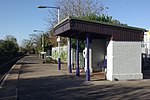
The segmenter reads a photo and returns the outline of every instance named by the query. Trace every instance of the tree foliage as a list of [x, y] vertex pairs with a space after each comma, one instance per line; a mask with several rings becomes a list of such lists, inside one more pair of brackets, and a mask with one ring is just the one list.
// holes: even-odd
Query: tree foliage
[[53, 46], [57, 46], [57, 36], [55, 36], [54, 31], [51, 30], [48, 32], [49, 36], [49, 43]]
[[[105, 14], [99, 15], [94, 14], [90, 14], [85, 16], [80, 16], [79, 18], [90, 20], [98, 21], [102, 22], [109, 23], [117, 25], [126, 25], [128, 24], [124, 24], [117, 20], [112, 18], [112, 16], [104, 15]], [[85, 48], [84, 44], [84, 41], [82, 40], [81, 39], [79, 43], [80, 45], [79, 46], [80, 50], [78, 51], [83, 52], [81, 51]], [[76, 48], [76, 39], [72, 39], [72, 46], [75, 50]]]
[[[60, 20], [66, 18], [68, 16], [80, 17], [83, 16], [92, 15], [90, 14], [102, 15], [107, 7], [104, 7], [104, 6], [101, 1], [102, 0], [56, 0], [56, 6], [59, 6], [60, 8]], [[51, 42], [53, 46], [57, 46], [57, 40], [56, 42], [57, 37], [55, 36], [53, 31], [51, 31], [54, 28], [52, 27], [58, 23], [57, 18], [57, 11], [58, 10], [54, 9], [49, 11], [49, 15], [54, 17], [50, 17], [47, 21], [51, 27], [50, 26], [50, 32], [49, 30], [50, 36], [50, 42]], [[62, 45], [67, 43], [67, 39], [63, 37], [61, 37], [61, 43]]]
[[6, 36], [5, 39], [6, 40], [0, 40], [0, 53], [1, 57], [8, 56], [8, 57], [17, 53], [19, 49], [19, 47], [17, 43], [17, 39], [13, 36], [9, 35], [10, 36]]
[[31, 37], [28, 39], [24, 39], [22, 42], [22, 46], [21, 50], [27, 52], [32, 53], [36, 53], [37, 54], [44, 50], [47, 46], [49, 46], [54, 43], [56, 43], [49, 40], [51, 40], [51, 39], [49, 35], [49, 33], [45, 32], [46, 33], [38, 34], [32, 34], [28, 35]]
[[17, 40], [14, 36], [10, 35], [6, 35], [4, 39], [6, 41], [10, 41], [14, 43], [15, 44], [17, 44]]
[[41, 40], [42, 39], [41, 36], [43, 35], [39, 34], [30, 34], [29, 37], [29, 39], [24, 39], [22, 42], [22, 44], [21, 51], [25, 52], [34, 53], [39, 53], [40, 52], [42, 47], [40, 46], [42, 45]]
[[63, 19], [67, 17], [67, 16], [71, 16], [78, 17], [92, 14], [99, 15], [103, 14], [105, 9], [107, 8], [105, 7], [104, 6], [101, 0], [55, 0], [57, 1], [56, 5], [60, 7], [61, 18]]
[[124, 24], [119, 21], [120, 20], [113, 19], [113, 17], [112, 16], [104, 15], [105, 14], [99, 15], [93, 14], [91, 13], [90, 15], [80, 16], [79, 18], [91, 20], [102, 22], [109, 23], [116, 25], [126, 25], [128, 24]]
[[[114, 20], [112, 16], [108, 16], [106, 13], [106, 9], [107, 11], [108, 7], [105, 7], [102, 2], [101, 0], [56, 0], [56, 6], [60, 7], [60, 20], [66, 18], [68, 16], [76, 17], [85, 19], [98, 21], [108, 23], [120, 25], [126, 25], [128, 24], [124, 24], [119, 21], [115, 19]], [[52, 30], [53, 26], [56, 25], [57, 21], [57, 10], [56, 9], [48, 11], [50, 12], [50, 16], [54, 16], [52, 17], [50, 17], [49, 21], [48, 21], [51, 27], [50, 30]], [[51, 43], [56, 46], [57, 42], [56, 41], [56, 35], [55, 37], [54, 32], [50, 31], [50, 36], [51, 40], [49, 41], [53, 41]], [[72, 39], [72, 46], [75, 50], [76, 46], [76, 39]], [[83, 39], [81, 43], [80, 41], [80, 45], [82, 49], [84, 48], [84, 44]], [[67, 39], [65, 38], [63, 38], [63, 43], [67, 43]]]
[[19, 51], [19, 47], [17, 43], [17, 39], [13, 36], [9, 35], [8, 34], [5, 38], [0, 40], [0, 65], [5, 63], [15, 58], [24, 55], [21, 53], [17, 51]]

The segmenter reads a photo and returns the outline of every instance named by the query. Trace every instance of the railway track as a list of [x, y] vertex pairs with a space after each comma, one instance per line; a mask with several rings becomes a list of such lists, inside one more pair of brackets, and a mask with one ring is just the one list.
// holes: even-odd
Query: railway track
[[19, 58], [16, 58], [0, 66], [0, 85], [1, 83], [9, 71], [12, 67], [21, 57], [17, 57]]

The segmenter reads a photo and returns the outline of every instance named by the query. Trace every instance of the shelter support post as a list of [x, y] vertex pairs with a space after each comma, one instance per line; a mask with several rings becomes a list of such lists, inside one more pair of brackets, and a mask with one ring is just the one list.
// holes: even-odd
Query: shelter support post
[[90, 81], [90, 75], [89, 62], [89, 34], [87, 32], [86, 37], [86, 46], [87, 50], [86, 54], [87, 52], [85, 59], [86, 63], [85, 61], [86, 65], [85, 67], [86, 69], [86, 80], [89, 81]]
[[79, 66], [79, 43], [78, 34], [77, 32], [76, 45], [76, 76], [79, 76], [80, 74], [80, 72], [79, 69], [80, 71]]
[[68, 38], [68, 72], [71, 73], [72, 73], [71, 60], [71, 38]]

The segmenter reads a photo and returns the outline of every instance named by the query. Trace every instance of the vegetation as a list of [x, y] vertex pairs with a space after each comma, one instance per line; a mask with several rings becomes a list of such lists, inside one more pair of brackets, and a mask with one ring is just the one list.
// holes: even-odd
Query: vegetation
[[10, 35], [7, 35], [4, 40], [0, 40], [0, 62], [1, 60], [0, 64], [9, 60], [19, 55], [18, 54], [19, 47], [17, 43], [17, 41], [15, 37]]
[[40, 34], [30, 34], [29, 37], [31, 38], [27, 39], [24, 39], [22, 42], [22, 47], [20, 48], [22, 52], [33, 54], [35, 54], [36, 52], [36, 54], [40, 52], [41, 50], [42, 52], [42, 41], [41, 43], [42, 37], [41, 39], [42, 35]]
[[19, 49], [16, 38], [12, 36], [8, 35], [10, 36], [6, 36], [5, 40], [0, 40], [0, 55], [3, 56], [7, 56], [12, 55], [17, 53]]
[[[101, 1], [102, 0], [56, 0], [56, 6], [60, 7], [60, 20], [61, 20], [69, 16], [81, 18], [85, 19], [98, 21], [103, 22], [120, 25], [126, 25], [117, 20], [112, 18], [112, 16], [108, 16], [106, 12], [107, 12], [108, 8], [109, 7], [105, 7]], [[57, 46], [57, 38], [54, 33], [53, 28], [58, 22], [57, 17], [57, 13], [58, 13], [56, 9], [53, 9], [49, 10], [49, 17], [46, 21], [48, 22], [49, 31], [47, 33], [43, 33], [45, 34], [44, 37], [44, 42], [40, 42], [42, 41], [42, 35], [40, 34], [32, 34], [30, 35], [30, 39], [26, 40], [23, 41], [23, 45], [21, 49], [26, 52], [35, 53], [40, 53], [38, 52], [42, 51], [42, 45], [46, 46], [50, 44], [54, 46]], [[80, 44], [79, 47], [81, 53], [84, 48], [84, 40], [80, 40], [79, 43]], [[61, 45], [65, 45], [67, 44], [67, 40], [65, 37], [61, 37]], [[76, 39], [72, 39], [72, 48], [75, 49], [76, 49]]]
[[[60, 19], [63, 19], [67, 17], [68, 16], [76, 17], [85, 19], [98, 21], [103, 22], [114, 24], [121, 25], [127, 25], [125, 24], [124, 24], [117, 20], [112, 18], [112, 16], [108, 16], [106, 13], [106, 10], [108, 10], [108, 7], [105, 7], [101, 1], [99, 0], [56, 0], [56, 6], [59, 6], [60, 8]], [[48, 24], [49, 22], [50, 30], [52, 30], [54, 25], [56, 25], [57, 21], [57, 11], [55, 8], [53, 12], [53, 10], [48, 11], [50, 12], [50, 16], [54, 16], [47, 20]], [[54, 34], [54, 32], [53, 31], [49, 31], [50, 37], [50, 44], [51, 42], [53, 46], [56, 46], [57, 44], [56, 38], [57, 38]], [[84, 42], [85, 41], [81, 40], [79, 42], [80, 45], [79, 45], [80, 50], [78, 51], [82, 51], [84, 48]], [[61, 37], [62, 45], [66, 45], [67, 43], [67, 39], [63, 37]], [[75, 50], [76, 48], [76, 39], [72, 39], [72, 46]]]
[[82, 16], [78, 17], [84, 19], [97, 21], [102, 22], [113, 24], [118, 25], [123, 25], [127, 26], [127, 24], [124, 24], [117, 20], [112, 18], [112, 16], [110, 16], [102, 14], [103, 15], [89, 14], [91, 15]]
[[[91, 13], [99, 15], [101, 15], [104, 11], [106, 9], [100, 1], [101, 0], [56, 0], [56, 6], [59, 6], [61, 8], [60, 11], [60, 20], [66, 18], [68, 16], [80, 17], [83, 16], [87, 15]], [[48, 11], [50, 12], [49, 15], [54, 17], [49, 17], [51, 18], [47, 20], [49, 26], [50, 26], [50, 32], [49, 30], [50, 38], [50, 44], [51, 42], [53, 46], [57, 46], [57, 42], [56, 39], [57, 37], [55, 36], [53, 31], [52, 32], [51, 30], [53, 30], [53, 27], [55, 25], [58, 23], [57, 20], [57, 13], [56, 9]], [[67, 39], [63, 37], [61, 37], [61, 45], [66, 45], [67, 43]], [[75, 43], [74, 41], [73, 43]], [[74, 45], [73, 47], [75, 47]]]
[[104, 7], [103, 2], [102, 4], [101, 0], [56, 0], [57, 2], [56, 1], [56, 6], [59, 6], [61, 8], [60, 11], [61, 17], [60, 15], [61, 19], [67, 18], [65, 17], [69, 16], [72, 16], [77, 17], [89, 15], [93, 14], [96, 15], [102, 15], [108, 7]]
[[[112, 16], [104, 15], [105, 14], [100, 15], [92, 14], [88, 14], [90, 15], [81, 16], [78, 18], [84, 19], [98, 21], [102, 22], [109, 23], [117, 25], [126, 25], [128, 24], [124, 24], [119, 21], [112, 18]], [[79, 52], [82, 52], [85, 47], [84, 43], [85, 45], [84, 40], [80, 40], [79, 43], [80, 44], [79, 47]], [[72, 39], [72, 48], [75, 49], [76, 49], [76, 39]]]
[[[40, 34], [34, 33], [36, 34], [32, 34], [28, 35], [31, 37], [28, 39], [24, 39], [22, 42], [21, 52], [22, 51], [27, 53], [27, 52], [31, 54], [38, 54], [43, 51], [47, 51], [45, 50], [49, 48], [46, 47], [52, 46], [50, 45], [54, 42], [50, 42], [51, 39], [48, 33], [38, 33]], [[55, 41], [57, 40], [55, 39], [54, 39]]]

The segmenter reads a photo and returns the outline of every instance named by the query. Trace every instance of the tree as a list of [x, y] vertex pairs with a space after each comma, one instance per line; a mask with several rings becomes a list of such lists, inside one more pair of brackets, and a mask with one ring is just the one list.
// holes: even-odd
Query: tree
[[29, 37], [30, 37], [28, 41], [28, 43], [26, 40], [27, 44], [26, 47], [27, 45], [30, 49], [28, 50], [33, 53], [35, 53], [33, 52], [37, 53], [41, 52], [42, 46], [42, 41], [41, 43], [42, 39], [42, 34], [30, 34]]
[[30, 40], [26, 39], [25, 38], [22, 42], [22, 44], [21, 51], [25, 53], [30, 52], [32, 47], [31, 42]]
[[30, 38], [28, 39], [24, 39], [22, 42], [22, 47], [21, 48], [22, 52], [28, 53], [26, 52], [33, 53], [39, 53], [41, 49], [41, 35], [38, 36], [37, 34], [30, 34]]
[[[22, 42], [22, 50], [26, 51], [30, 53], [34, 53], [35, 50], [35, 53], [40, 53], [43, 49], [44, 46], [45, 49], [45, 47], [50, 45], [50, 39], [51, 41], [49, 34], [47, 33], [44, 33], [40, 34], [32, 34], [28, 35], [31, 37], [28, 39], [24, 39]], [[43, 44], [43, 47], [42, 46]]]
[[[98, 15], [102, 15], [107, 7], [104, 7], [104, 6], [100, 0], [56, 0], [56, 6], [59, 6], [60, 8], [60, 19], [63, 19], [67, 17], [68, 16], [78, 17], [91, 15], [92, 14]], [[57, 13], [56, 9], [52, 10], [52, 8], [49, 12], [50, 16], [54, 16], [52, 17], [50, 17], [47, 21], [51, 27], [50, 28], [50, 41], [54, 47], [55, 46], [57, 45], [56, 37], [57, 38], [54, 33], [55, 32], [51, 31], [53, 28], [53, 26], [57, 24]], [[61, 37], [61, 41], [62, 41], [61, 43], [62, 45], [67, 43], [67, 39], [63, 37]]]
[[10, 35], [5, 35], [7, 36], [3, 39], [6, 41], [11, 41], [16, 44], [17, 44], [17, 40], [14, 36]]
[[6, 40], [3, 42], [4, 49], [5, 47], [4, 53], [9, 55], [17, 53], [19, 49], [18, 44], [17, 46], [14, 42]]
[[4, 50], [5, 52], [4, 40], [0, 40], [0, 55], [2, 56], [5, 54]]
[[80, 17], [80, 18], [89, 20], [93, 20], [107, 23], [118, 25], [125, 25], [125, 26], [128, 24], [124, 24], [122, 23], [118, 20], [112, 18], [112, 16], [110, 16], [102, 14], [103, 15], [90, 14], [91, 15], [81, 16]]
[[8, 35], [5, 37], [5, 40], [0, 40], [0, 53], [1, 57], [7, 56], [8, 57], [14, 55], [18, 52], [19, 48], [17, 42], [17, 40], [14, 36]]
[[18, 53], [19, 47], [17, 43], [17, 40], [14, 36], [10, 35], [6, 35], [6, 37], [4, 39], [4, 46], [7, 53], [12, 54], [14, 53], [14, 55], [17, 51]]
[[[57, 35], [56, 37], [52, 28], [51, 29], [47, 34], [49, 38], [47, 39], [49, 39], [49, 43], [53, 46], [57, 46]], [[61, 45], [63, 45], [67, 44], [67, 41], [65, 37], [61, 37]]]
[[105, 9], [106, 9], [102, 3], [101, 0], [57, 0], [56, 5], [60, 7], [61, 18], [63, 19], [67, 17], [67, 16], [71, 16], [78, 17], [92, 14], [99, 15], [103, 14]]
[[17, 39], [13, 36], [9, 35], [7, 35], [4, 40], [0, 40], [0, 64], [2, 64], [9, 61], [10, 60], [15, 58], [19, 56], [20, 56], [18, 52], [19, 48], [17, 43]]
[[50, 38], [49, 42], [52, 44], [50, 45], [57, 46], [57, 36], [55, 36], [54, 31], [51, 30], [49, 31], [50, 35], [49, 33], [49, 40]]
[[[126, 25], [128, 24], [124, 24], [117, 20], [112, 18], [112, 16], [108, 16], [105, 12], [108, 8], [109, 7], [105, 7], [101, 1], [102, 0], [56, 0], [56, 6], [59, 6], [60, 8], [60, 19], [63, 19], [67, 17], [68, 16], [76, 17], [85, 19], [98, 21], [103, 22], [114, 24], [121, 25]], [[56, 25], [57, 21], [57, 11], [55, 10], [53, 11], [51, 10], [49, 11], [51, 16], [53, 16], [53, 18], [50, 18], [48, 22], [50, 22], [50, 26], [51, 26], [50, 30], [52, 30], [53, 26]], [[53, 31], [50, 31], [50, 36], [51, 40], [50, 40], [52, 44], [56, 46], [57, 42], [56, 41], [56, 37]], [[75, 46], [76, 44], [76, 39], [72, 39], [72, 46], [75, 50], [76, 46]], [[62, 39], [64, 44], [68, 43], [67, 42], [67, 39], [61, 37], [61, 41]], [[84, 48], [84, 43], [82, 42], [84, 41], [80, 42], [81, 48]], [[54, 41], [51, 41], [52, 40]]]

